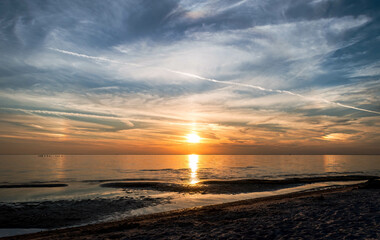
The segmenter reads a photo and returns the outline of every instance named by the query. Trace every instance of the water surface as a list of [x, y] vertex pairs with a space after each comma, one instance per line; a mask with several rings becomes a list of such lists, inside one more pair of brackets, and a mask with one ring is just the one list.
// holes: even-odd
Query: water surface
[[172, 183], [197, 184], [199, 181], [210, 180], [265, 179], [279, 179], [295, 177], [348, 175], [371, 175], [380, 176], [380, 157], [376, 155], [58, 155], [48, 156], [20, 155], [6, 156], [2, 155], [0, 159], [0, 184], [4, 185], [9, 184], [67, 183], [69, 187], [51, 188], [38, 188], [0, 189], [0, 201], [26, 201], [46, 199], [83, 198], [105, 197], [121, 194], [120, 190], [100, 188], [100, 183], [108, 181], [156, 181]]

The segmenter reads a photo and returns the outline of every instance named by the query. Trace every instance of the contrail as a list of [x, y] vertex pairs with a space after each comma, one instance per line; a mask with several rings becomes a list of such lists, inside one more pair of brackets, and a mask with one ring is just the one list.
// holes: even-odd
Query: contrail
[[62, 53], [78, 57], [85, 58], [98, 61], [103, 61], [107, 62], [140, 67], [145, 67], [154, 68], [167, 71], [168, 72], [185, 76], [201, 80], [222, 84], [229, 85], [251, 88], [256, 89], [262, 91], [286, 94], [299, 97], [306, 100], [316, 101], [323, 102], [338, 106], [345, 108], [376, 114], [380, 115], [380, 112], [361, 108], [344, 104], [337, 102], [331, 101], [321, 98], [316, 98], [305, 96], [300, 94], [285, 90], [272, 89], [254, 85], [236, 82], [226, 81], [222, 81], [193, 74], [174, 70], [167, 68], [146, 66], [139, 64], [123, 62], [118, 61], [107, 58], [91, 56], [74, 52], [59, 49], [55, 48], [48, 48], [51, 50]]
[[294, 96], [297, 96], [304, 99], [315, 101], [320, 101], [331, 104], [346, 108], [377, 114], [380, 114], [380, 112], [375, 111], [356, 107], [331, 101], [321, 98], [315, 98], [306, 96], [289, 91], [285, 90], [280, 90], [264, 88], [262, 87], [249, 84], [240, 83], [234, 82], [222, 81], [210, 78], [203, 77], [198, 75], [182, 72], [169, 69], [164, 69], [170, 72], [180, 74], [186, 76], [191, 77], [202, 80], [229, 85], [241, 86], [256, 89], [263, 91], [271, 92], [282, 93]]
[[73, 56], [90, 59], [92, 60], [108, 62], [113, 63], [129, 65], [141, 67], [145, 67], [142, 65], [141, 65], [133, 63], [126, 63], [114, 60], [108, 58], [100, 57], [91, 56], [74, 52], [63, 50], [55, 48], [48, 48], [51, 50]]

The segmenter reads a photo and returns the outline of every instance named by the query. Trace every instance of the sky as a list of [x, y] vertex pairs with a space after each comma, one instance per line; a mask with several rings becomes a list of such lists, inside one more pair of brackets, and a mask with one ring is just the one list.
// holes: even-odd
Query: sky
[[[158, 1], [130, 0], [56, 0], [42, 1], [0, 0], [0, 154], [380, 154], [380, 2], [371, 0], [212, 0], [208, 1], [186, 0], [162, 0]], [[185, 137], [190, 134], [200, 137], [200, 142], [192, 143]]]

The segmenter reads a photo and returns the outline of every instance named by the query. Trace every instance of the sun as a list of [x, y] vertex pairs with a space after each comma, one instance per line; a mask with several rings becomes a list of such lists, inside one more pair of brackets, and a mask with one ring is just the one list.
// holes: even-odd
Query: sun
[[201, 139], [197, 134], [193, 133], [186, 135], [187, 142], [190, 143], [199, 143]]

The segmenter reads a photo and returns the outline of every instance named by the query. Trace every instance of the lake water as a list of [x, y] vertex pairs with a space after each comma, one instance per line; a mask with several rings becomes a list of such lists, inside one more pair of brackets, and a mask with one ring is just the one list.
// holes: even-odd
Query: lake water
[[[299, 191], [307, 191], [318, 188], [329, 188], [337, 186], [358, 183], [358, 181], [327, 181], [288, 185], [242, 184], [238, 180], [249, 179], [279, 180], [293, 178], [327, 177], [336, 176], [363, 175], [380, 176], [380, 156], [376, 155], [86, 155], [66, 155], [48, 156], [16, 155], [8, 156], [2, 155], [0, 159], [0, 211], [10, 216], [0, 221], [0, 236], [4, 236], [36, 231], [47, 228], [48, 223], [57, 222], [56, 227], [69, 226], [121, 219], [129, 216], [154, 213], [189, 207], [200, 206], [275, 195]], [[42, 216], [40, 223], [23, 222], [26, 215], [33, 219], [36, 214]], [[72, 213], [79, 214], [80, 221], [67, 222], [63, 219], [70, 219]], [[10, 218], [18, 227], [8, 228]], [[98, 212], [105, 206], [114, 208], [105, 212]], [[46, 184], [65, 184], [59, 187], [47, 187]], [[80, 214], [84, 211], [94, 213], [87, 216]], [[220, 181], [227, 181], [229, 185], [220, 185]], [[204, 183], [211, 180], [217, 180], [217, 183]], [[68, 216], [63, 214], [70, 211]], [[55, 215], [58, 210], [61, 214]], [[16, 215], [11, 214], [18, 211]]]
[[0, 189], [0, 201], [27, 201], [44, 199], [77, 198], [90, 198], [115, 194], [116, 190], [100, 188], [99, 183], [106, 180], [131, 181], [156, 181], [173, 183], [194, 184], [200, 181], [209, 180], [267, 179], [279, 179], [295, 177], [350, 175], [371, 175], [380, 176], [380, 156], [376, 155], [67, 155], [47, 156], [23, 155], [15, 155], [11, 156], [0, 156], [0, 184], [5, 185], [55, 182], [69, 184], [67, 188], [36, 188]]

